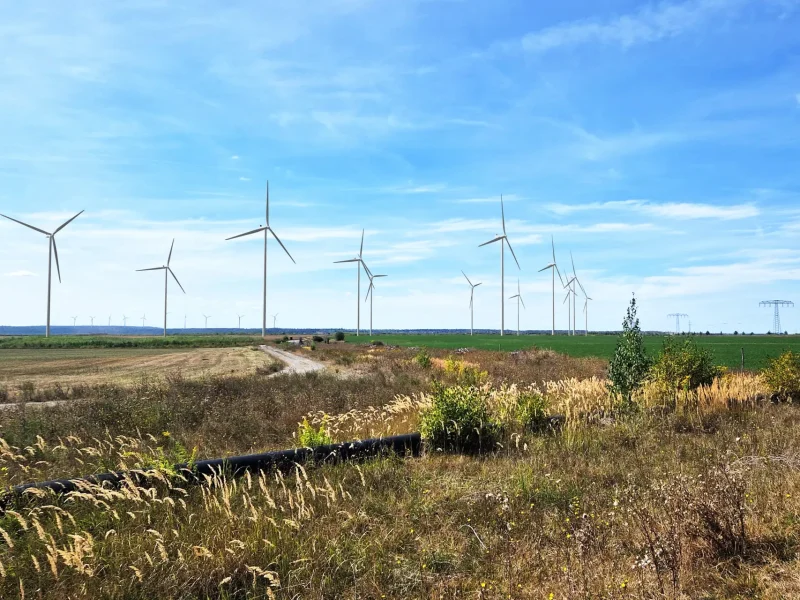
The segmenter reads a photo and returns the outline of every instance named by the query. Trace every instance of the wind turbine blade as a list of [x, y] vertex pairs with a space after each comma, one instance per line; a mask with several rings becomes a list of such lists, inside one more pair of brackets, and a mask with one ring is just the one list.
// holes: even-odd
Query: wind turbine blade
[[526, 308], [523, 298], [522, 300], [522, 298], [520, 294], [520, 301], [522, 304], [523, 308], [527, 309]]
[[181, 290], [182, 290], [184, 294], [186, 293], [184, 289], [174, 273], [171, 269], [172, 268], [167, 267], [167, 269], [172, 276], [173, 278], [179, 286]]
[[271, 228], [268, 228], [269, 231], [273, 236], [286, 253], [292, 261], [295, 265], [297, 263], [296, 262], [284, 245], [275, 233]]
[[577, 274], [576, 273], [574, 264], [574, 260], [571, 250], [570, 252], [571, 263], [572, 265], [573, 271], [573, 275]]
[[266, 230], [269, 227], [259, 227], [259, 228], [240, 234], [228, 238], [227, 237], [225, 241], [227, 241], [239, 238], [246, 236]]
[[39, 232], [46, 235], [50, 235], [49, 233], [43, 230], [23, 222], [3, 214], [0, 214], [0, 216], [2, 216], [10, 220]]
[[375, 278], [386, 277], [389, 275], [383, 274], [376, 274], [378, 275], [373, 275], [372, 277], [373, 279]]
[[511, 245], [507, 237], [506, 236], [505, 241], [508, 245], [514, 259], [519, 269], [521, 270], [521, 268]]
[[364, 229], [362, 229], [362, 235], [360, 248], [359, 253], [359, 258], [361, 257], [363, 252], [364, 234]]
[[518, 294], [516, 295], [511, 296], [507, 299], [512, 299], [520, 297], [519, 296]]
[[371, 271], [363, 260], [362, 258], [359, 262], [363, 268], [364, 268], [365, 272], [370, 279], [373, 277]]
[[554, 266], [559, 277], [560, 283], [562, 284], [562, 288], [564, 285], [564, 280], [558, 268], [557, 264], [554, 263]]
[[556, 262], [555, 252], [554, 245], [554, 239], [551, 233], [551, 243], [553, 260], [553, 264], [557, 263]]
[[576, 280], [581, 289], [581, 290], [584, 294], [584, 295], [588, 297], [588, 296], [579, 279], [578, 280], [576, 276]]
[[463, 270], [461, 271], [465, 278], [472, 287], [472, 283], [466, 275]]
[[479, 247], [480, 247], [499, 241], [505, 238], [505, 235], [501, 235], [489, 241], [479, 245]]
[[502, 227], [504, 234], [505, 236], [506, 234], [506, 230], [504, 216], [504, 211], [503, 198], [501, 193], [501, 209]]
[[545, 267], [539, 270], [538, 272], [541, 272], [551, 268], [555, 267], [555, 265], [553, 262]]
[[56, 242], [55, 237], [51, 236], [51, 242], [52, 242], [55, 259], [57, 270], [59, 281], [60, 284], [61, 282], [60, 267], [59, 262]]
[[84, 210], [81, 210], [81, 211], [71, 218], [65, 222], [54, 231], [53, 234], [54, 235], [60, 231], [84, 212]]
[[479, 283], [473, 285], [473, 288], [477, 287], [483, 284], [481, 283], [483, 282], [479, 282]]
[[267, 227], [269, 227], [269, 182], [267, 179], [266, 188], [266, 201], [265, 222]]
[[148, 268], [144, 269], [140, 269], [136, 270], [136, 272], [153, 271], [158, 270], [162, 270], [166, 268], [166, 267], [161, 266], [163, 267]]
[[334, 264], [347, 263], [357, 262], [361, 262], [361, 260], [357, 258], [353, 259], [343, 260], [338, 261], [334, 261]]
[[565, 304], [569, 299], [570, 295], [570, 291], [568, 291], [562, 304]]
[[370, 293], [371, 293], [374, 286], [372, 282], [373, 281], [370, 281], [370, 285], [368, 286], [368, 290], [365, 296], [365, 301], [364, 299], [365, 303], [369, 298]]
[[169, 253], [168, 257], [167, 266], [169, 266], [171, 261], [171, 258], [174, 246], [174, 238], [173, 238]]

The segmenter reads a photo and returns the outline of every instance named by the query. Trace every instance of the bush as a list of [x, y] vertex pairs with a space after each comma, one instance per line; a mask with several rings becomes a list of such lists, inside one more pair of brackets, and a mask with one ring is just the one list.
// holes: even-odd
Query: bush
[[379, 340], [372, 340], [371, 343], [372, 346], [380, 347], [384, 346], [384, 342], [383, 342]]
[[316, 343], [321, 343], [325, 341], [323, 337], [318, 335], [314, 335], [313, 337], [312, 335], [312, 341]]
[[778, 357], [770, 360], [767, 367], [762, 371], [762, 375], [771, 392], [776, 395], [781, 400], [791, 400], [796, 398], [800, 399], [800, 354], [788, 351], [782, 354]]
[[478, 386], [484, 384], [488, 377], [488, 371], [482, 371], [477, 367], [468, 364], [452, 357], [448, 357], [445, 361], [444, 366], [444, 371], [448, 374], [454, 376], [457, 382], [462, 385], [469, 385]]
[[327, 429], [328, 421], [327, 417], [324, 417], [318, 429], [315, 429], [308, 421], [305, 417], [299, 426], [298, 435], [298, 440], [301, 447], [308, 448], [313, 448], [333, 443], [332, 439]]
[[547, 413], [548, 405], [547, 401], [543, 395], [537, 392], [532, 391], [520, 392], [517, 408], [517, 420], [527, 432], [539, 432], [547, 428], [548, 422]]
[[493, 449], [499, 433], [499, 426], [490, 416], [488, 405], [488, 391], [472, 386], [461, 385], [446, 387], [434, 381], [431, 407], [421, 413], [421, 432], [424, 439], [434, 448], [446, 451], [467, 452], [474, 452]]
[[698, 347], [694, 339], [690, 338], [680, 341], [670, 336], [664, 342], [663, 348], [651, 368], [648, 378], [666, 394], [673, 396], [680, 390], [688, 391], [693, 390], [702, 385], [711, 385], [716, 377], [720, 376], [722, 372], [720, 368], [714, 365], [712, 353], [709, 349]]
[[619, 336], [615, 353], [610, 362], [608, 375], [611, 391], [623, 400], [624, 405], [630, 407], [632, 400], [632, 394], [641, 387], [645, 380], [652, 360], [646, 353], [637, 315], [636, 301], [634, 296], [631, 300], [626, 316], [623, 322], [623, 333]]
[[334, 336], [335, 340], [340, 342], [345, 340], [345, 336], [344, 332], [340, 331], [337, 331]]
[[424, 369], [429, 369], [432, 363], [430, 357], [426, 351], [422, 348], [417, 354], [414, 359], [418, 364], [418, 365]]

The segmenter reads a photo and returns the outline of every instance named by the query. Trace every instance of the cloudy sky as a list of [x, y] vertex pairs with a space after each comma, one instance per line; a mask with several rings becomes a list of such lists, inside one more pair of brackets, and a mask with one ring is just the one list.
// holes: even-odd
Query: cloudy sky
[[[296, 266], [271, 242], [269, 307], [281, 326], [355, 326], [355, 266], [331, 264], [357, 253], [362, 227], [366, 230], [364, 256], [373, 272], [389, 274], [377, 285], [375, 327], [468, 327], [469, 288], [459, 271], [484, 284], [476, 292], [476, 327], [499, 327], [499, 248], [477, 246], [501, 231], [499, 196], [504, 194], [508, 234], [522, 268], [506, 259], [506, 297], [519, 279], [526, 306], [522, 328], [550, 326], [550, 276], [536, 272], [549, 262], [552, 235], [561, 269], [570, 270], [569, 254], [590, 297], [590, 328], [617, 329], [632, 291], [639, 297], [644, 328], [671, 328], [670, 312], [689, 313], [693, 329], [765, 331], [772, 326], [771, 311], [757, 302], [775, 298], [797, 300], [798, 308], [784, 310], [784, 329], [800, 328], [800, 0], [564, 1], [350, 0], [205, 2], [137, 0], [110, 3], [87, 0], [63, 8], [53, 3], [4, 3], [0, 9], [0, 211], [49, 231], [79, 210], [87, 211], [57, 236], [63, 282], [54, 289], [53, 323], [147, 316], [157, 320], [164, 286], [159, 274], [133, 271], [163, 264], [174, 236], [173, 266], [188, 294], [171, 289], [171, 325], [202, 326], [204, 312], [212, 326], [259, 324], [262, 248], [257, 238], [225, 243], [225, 238], [263, 224], [265, 184], [270, 181], [272, 225], [298, 262]], [[5, 220], [0, 225], [0, 324], [43, 324], [47, 273], [47, 238]], [[567, 315], [559, 292], [557, 326], [566, 327]], [[514, 305], [507, 303], [507, 326], [515, 321]]]

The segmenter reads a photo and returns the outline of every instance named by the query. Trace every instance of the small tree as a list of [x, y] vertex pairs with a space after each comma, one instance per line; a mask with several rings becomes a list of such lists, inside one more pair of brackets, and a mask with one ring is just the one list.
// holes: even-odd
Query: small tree
[[344, 332], [340, 331], [337, 331], [334, 336], [336, 341], [344, 341], [345, 337], [345, 336]]
[[609, 365], [610, 390], [620, 398], [624, 404], [630, 406], [633, 393], [641, 387], [647, 375], [651, 361], [645, 350], [643, 336], [640, 329], [635, 297], [632, 298], [623, 323], [623, 330], [618, 339], [617, 346]]

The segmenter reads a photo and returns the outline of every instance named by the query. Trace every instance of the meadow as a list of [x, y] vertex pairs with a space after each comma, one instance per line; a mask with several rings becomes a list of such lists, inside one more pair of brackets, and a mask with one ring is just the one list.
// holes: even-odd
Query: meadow
[[264, 343], [261, 336], [243, 334], [241, 335], [171, 335], [166, 337], [156, 336], [69, 335], [48, 337], [40, 336], [0, 336], [0, 350], [11, 349], [62, 349], [95, 348], [218, 348], [248, 346]]
[[[793, 404], [772, 404], [763, 377], [750, 373], [728, 373], [706, 388], [666, 398], [648, 386], [636, 395], [637, 411], [617, 412], [605, 382], [606, 360], [533, 348], [516, 352], [431, 350], [319, 343], [315, 350], [296, 350], [329, 364], [325, 372], [274, 377], [258, 372], [138, 380], [135, 384], [87, 384], [80, 401], [33, 409], [22, 403], [0, 413], [0, 486], [121, 469], [146, 470], [150, 483], [129, 481], [116, 490], [87, 485], [62, 497], [39, 491], [13, 501], [0, 517], [0, 598], [248, 599], [353, 598], [599, 599], [788, 598], [800, 596], [800, 413]], [[332, 466], [299, 465], [289, 473], [255, 473], [236, 479], [225, 472], [192, 485], [170, 467], [173, 463], [297, 446], [303, 429], [318, 428], [335, 441], [418, 430], [438, 386], [481, 394], [503, 428], [495, 446], [480, 454], [445, 452], [430, 443], [421, 458], [390, 457]], [[561, 430], [530, 430], [519, 421], [519, 409], [540, 396], [548, 413], [566, 416]]]
[[[617, 339], [616, 335], [569, 336], [565, 335], [508, 335], [501, 337], [496, 334], [480, 334], [472, 336], [460, 334], [416, 335], [388, 335], [362, 336], [347, 335], [346, 341], [352, 343], [367, 343], [372, 340], [379, 340], [386, 344], [407, 347], [422, 347], [448, 349], [473, 348], [486, 350], [515, 351], [533, 348], [549, 349], [575, 357], [596, 357], [608, 360], [614, 353]], [[800, 351], [800, 336], [696, 335], [697, 343], [713, 350], [717, 363], [732, 369], [738, 369], [741, 365], [741, 350], [745, 352], [745, 368], [755, 370], [763, 368], [769, 359], [777, 356], [787, 350]], [[645, 338], [645, 346], [651, 354], [658, 353], [666, 336], [648, 334]]]

